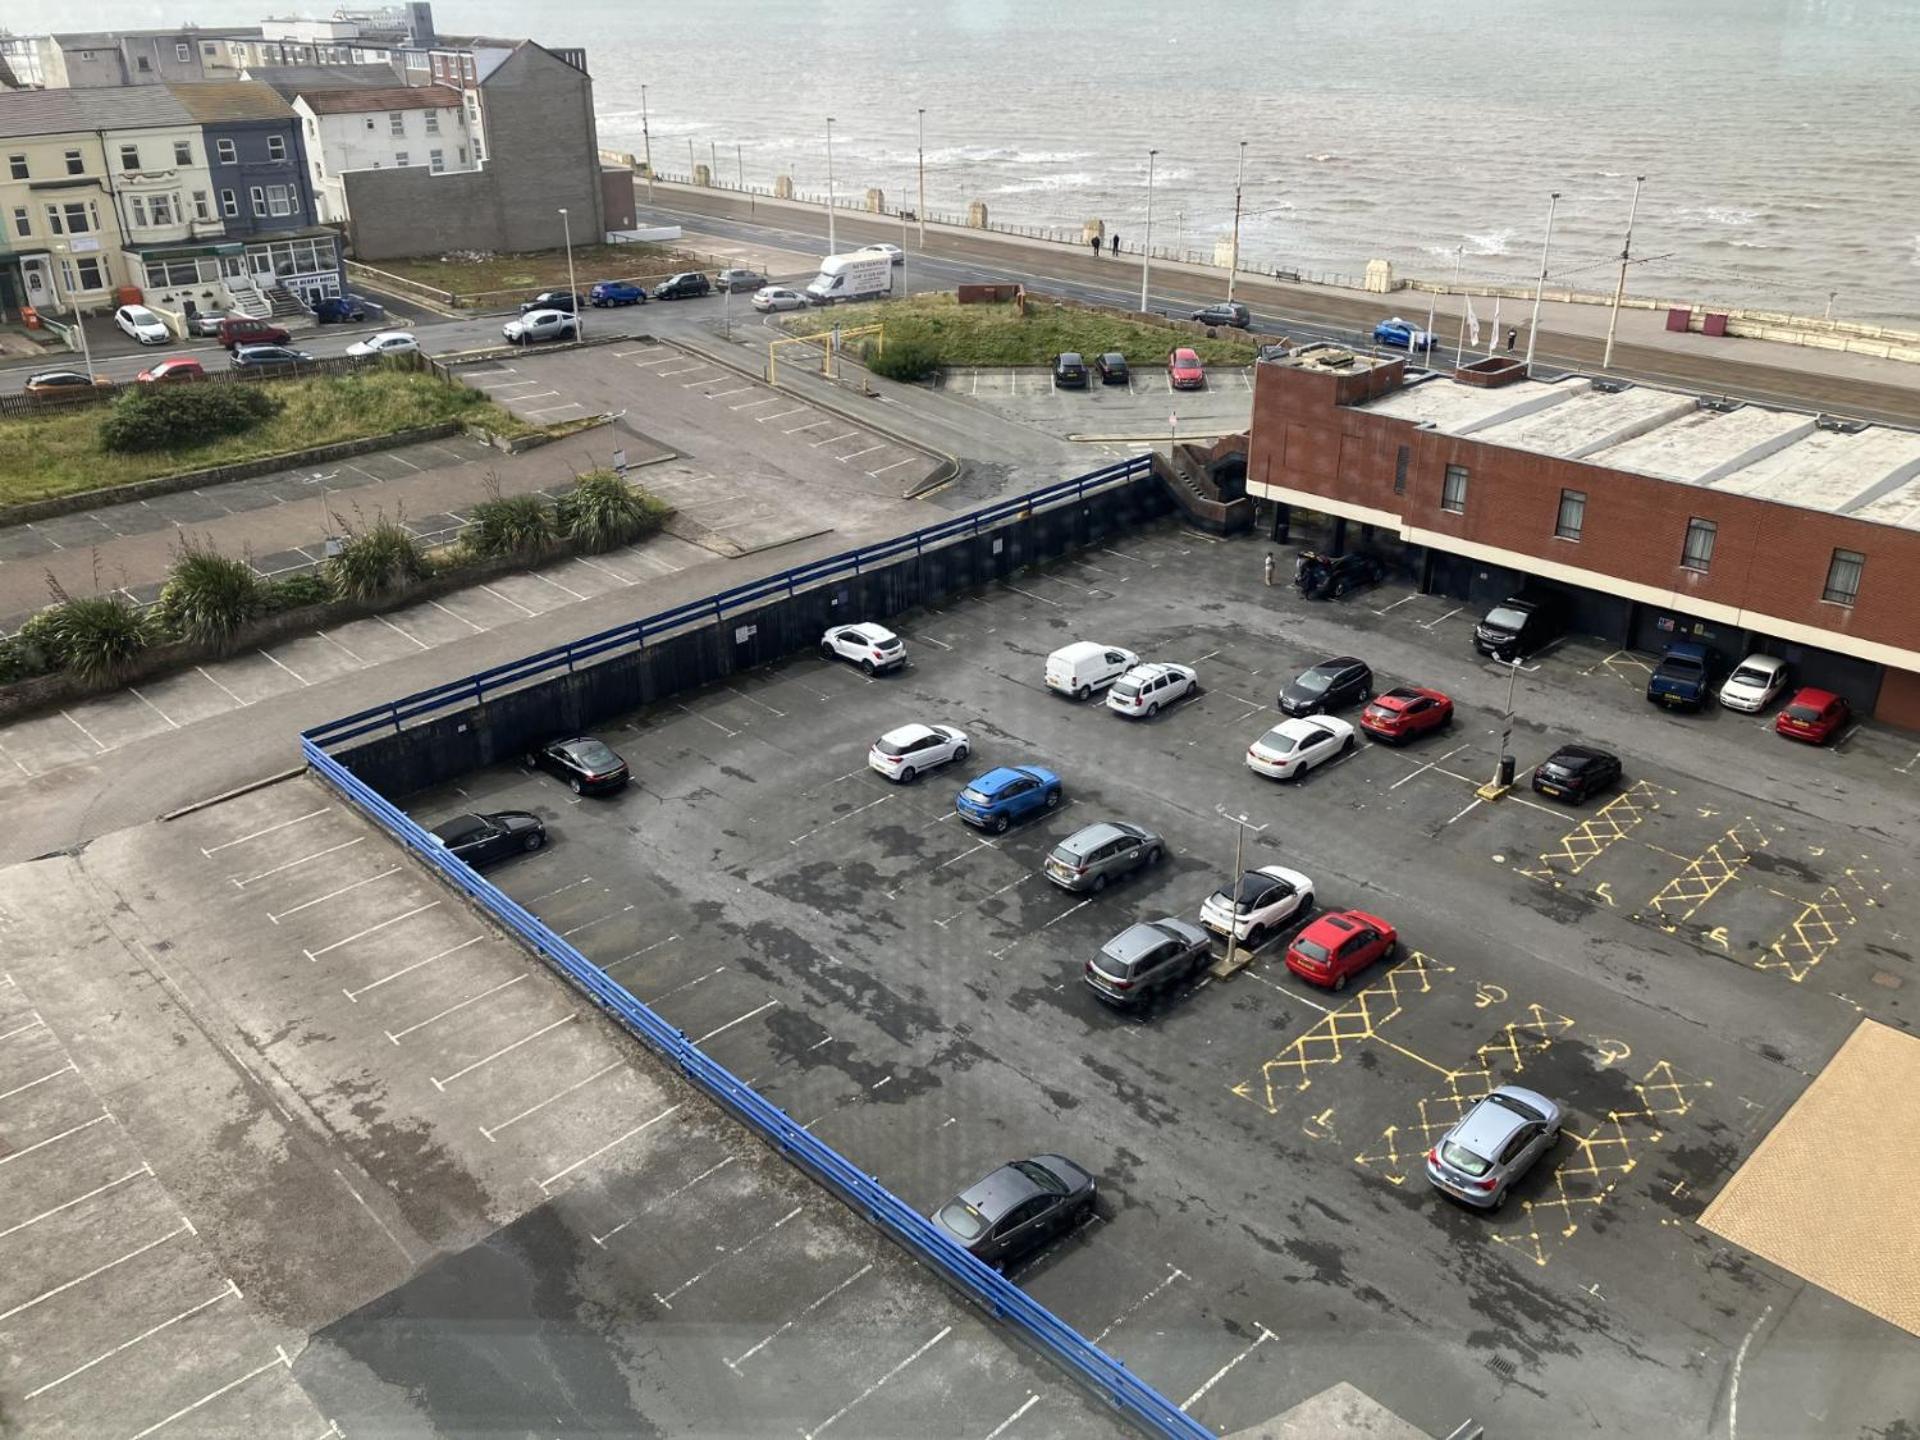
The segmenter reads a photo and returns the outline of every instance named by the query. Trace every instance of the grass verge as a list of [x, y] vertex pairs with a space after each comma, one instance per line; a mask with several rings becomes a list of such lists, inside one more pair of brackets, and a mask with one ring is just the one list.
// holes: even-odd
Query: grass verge
[[[493, 255], [476, 259], [427, 256], [378, 261], [373, 267], [419, 283], [462, 296], [509, 290], [565, 289], [569, 280], [566, 250], [557, 250]], [[599, 280], [653, 277], [680, 270], [704, 268], [701, 257], [667, 246], [640, 243], [576, 245], [573, 250], [574, 275], [582, 292]]]

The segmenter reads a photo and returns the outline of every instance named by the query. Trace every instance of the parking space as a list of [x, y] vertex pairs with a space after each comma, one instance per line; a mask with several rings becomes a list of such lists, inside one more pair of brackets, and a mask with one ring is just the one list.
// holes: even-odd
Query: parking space
[[[1573, 1386], [1602, 1428], [1633, 1434], [1676, 1414], [1714, 1415], [1743, 1336], [1798, 1282], [1748, 1265], [1695, 1224], [1702, 1206], [1863, 1013], [1904, 1025], [1911, 900], [1894, 881], [1913, 840], [1912, 784], [1869, 726], [1845, 754], [1797, 748], [1729, 716], [1694, 727], [1648, 710], [1605, 651], [1570, 645], [1516, 676], [1479, 660], [1451, 603], [1381, 591], [1315, 605], [1259, 583], [1263, 546], [1163, 527], [893, 621], [910, 649], [905, 672], [873, 680], [824, 660], [800, 657], [606, 727], [636, 779], [619, 797], [576, 802], [546, 778], [504, 767], [407, 803], [429, 822], [457, 808], [527, 807], [551, 818], [557, 842], [499, 882], [712, 1053], [912, 1201], [929, 1209], [1008, 1157], [1059, 1150], [1098, 1174], [1105, 1197], [1095, 1220], [1016, 1268], [1018, 1282], [1219, 1430], [1259, 1423], [1345, 1374], [1405, 1417], [1443, 1434], [1467, 1414], [1512, 1433], [1548, 1433]], [[1228, 979], [1203, 974], [1133, 1016], [1105, 1009], [1080, 979], [1085, 960], [1134, 920], [1187, 917], [1233, 872], [1238, 819], [1248, 822], [1242, 865], [1286, 864], [1314, 879], [1318, 910], [1361, 908], [1399, 927], [1400, 955], [1340, 994], [1304, 985], [1283, 966], [1291, 924]], [[1436, 685], [1459, 705], [1451, 730], [1398, 749], [1369, 743], [1287, 785], [1247, 770], [1245, 748], [1276, 720], [1275, 691], [1309, 662], [1339, 652], [1369, 657], [1379, 682]], [[1425, 1151], [1477, 1101], [1508, 1082], [1543, 1091], [1567, 1108], [1562, 1139], [1492, 1216], [1442, 1200], [1424, 1178]], [[1054, 698], [1041, 682], [1048, 651], [1087, 638], [1196, 667], [1203, 691], [1147, 722]], [[1163, 836], [1169, 859], [1095, 897], [1064, 892], [1038, 874], [1049, 847], [1096, 819], [1128, 819]], [[1003, 763], [1041, 763], [1064, 779], [1062, 805], [997, 837], [964, 826], [951, 803], [967, 777]], [[865, 767], [869, 741], [907, 720], [958, 724], [975, 748], [964, 765], [896, 787]], [[1571, 738], [1602, 744], [1628, 758], [1622, 787], [1578, 809], [1525, 790], [1531, 767]], [[1523, 789], [1485, 802], [1511, 679]], [[1694, 1336], [1695, 1361], [1647, 1364], [1678, 1328]], [[1377, 1337], [1367, 1373], [1354, 1373], [1352, 1334]]]
[[976, 404], [1004, 417], [1041, 425], [1071, 438], [1164, 436], [1172, 426], [1182, 438], [1236, 433], [1245, 429], [1251, 417], [1252, 371], [1247, 367], [1211, 367], [1205, 389], [1174, 391], [1163, 368], [1142, 366], [1123, 384], [1102, 384], [1096, 374], [1085, 389], [1060, 389], [1048, 367], [957, 368], [943, 373], [938, 384], [944, 393]]

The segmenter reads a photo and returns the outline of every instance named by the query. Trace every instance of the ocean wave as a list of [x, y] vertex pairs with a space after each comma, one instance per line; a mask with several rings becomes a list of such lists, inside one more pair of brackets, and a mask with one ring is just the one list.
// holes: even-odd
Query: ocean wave
[[1010, 195], [1052, 192], [1078, 189], [1090, 185], [1093, 177], [1082, 172], [1064, 175], [1011, 182], [988, 190], [989, 195]]
[[1702, 207], [1683, 207], [1678, 213], [1683, 218], [1704, 220], [1710, 223], [1735, 227], [1750, 225], [1758, 218], [1758, 210], [1728, 206], [1706, 206]]
[[1322, 164], [1338, 162], [1343, 158], [1336, 154], [1328, 152], [1307, 154], [1304, 158], [1313, 163]]
[[1466, 254], [1476, 256], [1496, 256], [1508, 254], [1508, 242], [1514, 232], [1509, 228], [1479, 234], [1467, 233], [1462, 236], [1466, 242]]

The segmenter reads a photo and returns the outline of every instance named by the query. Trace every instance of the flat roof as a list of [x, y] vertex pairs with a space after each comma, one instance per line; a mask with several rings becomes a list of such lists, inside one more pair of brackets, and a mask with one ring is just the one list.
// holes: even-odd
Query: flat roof
[[1436, 375], [1411, 383], [1367, 406], [1368, 410], [1428, 425], [1446, 435], [1468, 435], [1564, 401], [1569, 393], [1554, 384], [1531, 380], [1490, 388], [1463, 385], [1447, 377]]

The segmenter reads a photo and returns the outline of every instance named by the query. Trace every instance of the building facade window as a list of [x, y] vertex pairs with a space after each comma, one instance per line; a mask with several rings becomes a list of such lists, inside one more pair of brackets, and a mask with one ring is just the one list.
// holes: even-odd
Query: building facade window
[[176, 57], [178, 62], [185, 64], [191, 62], [192, 54], [190, 46], [186, 43], [176, 43]]
[[127, 143], [121, 145], [119, 150], [120, 162], [123, 171], [137, 171], [141, 168], [139, 152], [137, 144]]
[[1554, 535], [1558, 538], [1577, 542], [1581, 539], [1584, 523], [1584, 513], [1587, 497], [1585, 492], [1563, 488], [1561, 492]]
[[1862, 553], [1841, 549], [1834, 549], [1822, 597], [1827, 602], [1850, 607], [1855, 604], [1864, 570], [1865, 557]]
[[429, 152], [429, 158], [430, 172], [436, 174], [444, 173], [446, 169], [443, 150], [435, 149]]
[[195, 219], [199, 221], [206, 221], [212, 218], [209, 195], [207, 191], [193, 191], [193, 206]]
[[399, 151], [394, 153], [394, 163], [396, 167], [404, 168], [410, 164], [410, 159], [409, 152], [403, 151]]
[[467, 146], [462, 145], [458, 147], [458, 162], [460, 166], [464, 168], [468, 162], [468, 151]]
[[14, 208], [13, 214], [15, 227], [17, 235], [22, 238], [30, 237], [32, 233], [30, 213], [27, 206], [19, 206]]
[[1717, 523], [1696, 517], [1689, 520], [1684, 543], [1682, 563], [1683, 567], [1704, 573], [1710, 570], [1717, 532]]
[[148, 224], [147, 212], [144, 196], [134, 195], [129, 197], [128, 201], [131, 221], [135, 227], [146, 228]]
[[152, 72], [152, 63], [149, 57], [143, 55], [136, 57], [136, 67], [139, 72], [144, 74]]
[[235, 142], [231, 139], [223, 139], [217, 140], [217, 152], [220, 162], [226, 164], [232, 164], [237, 162], [237, 150]]
[[1469, 471], [1465, 466], [1449, 464], [1445, 469], [1441, 501], [1442, 509], [1454, 513], [1463, 513], [1466, 507], [1467, 490]]
[[69, 175], [79, 176], [85, 173], [84, 161], [81, 150], [67, 150], [64, 155], [66, 170]]
[[63, 257], [61, 262], [65, 287], [69, 292], [102, 290], [106, 288], [109, 281], [109, 273], [103, 260], [93, 256]]
[[269, 212], [272, 216], [285, 217], [291, 213], [291, 206], [289, 200], [289, 187], [282, 185], [272, 185], [267, 187]]
[[223, 188], [220, 193], [222, 214], [226, 217], [237, 217], [240, 212], [236, 192], [232, 189]]
[[402, 138], [405, 134], [405, 119], [404, 112], [389, 112], [390, 135]]
[[94, 201], [76, 202], [57, 204], [47, 204], [46, 212], [52, 234], [85, 234], [97, 229], [97, 212]]
[[1411, 458], [1411, 446], [1401, 444], [1397, 449], [1393, 490], [1395, 494], [1405, 494]]
[[284, 136], [274, 135], [268, 137], [268, 156], [271, 161], [284, 161], [287, 157], [287, 143]]
[[250, 197], [253, 216], [264, 217], [267, 213], [264, 187], [254, 185], [250, 190]]
[[465, 98], [467, 116], [471, 122], [477, 122], [479, 117], [478, 95], [470, 91]]
[[191, 166], [193, 162], [191, 144], [186, 141], [175, 141], [173, 147], [174, 161], [176, 166]]
[[429, 109], [424, 114], [425, 132], [430, 135], [438, 135], [440, 131], [440, 120], [439, 111], [435, 109]]
[[157, 227], [174, 225], [180, 221], [181, 214], [177, 195], [157, 194], [150, 197], [150, 206], [153, 225]]
[[11, 178], [17, 180], [24, 180], [30, 178], [29, 164], [27, 156], [23, 154], [9, 155], [9, 166]]

